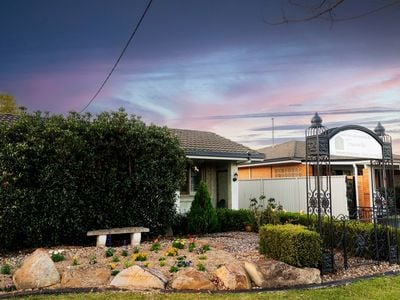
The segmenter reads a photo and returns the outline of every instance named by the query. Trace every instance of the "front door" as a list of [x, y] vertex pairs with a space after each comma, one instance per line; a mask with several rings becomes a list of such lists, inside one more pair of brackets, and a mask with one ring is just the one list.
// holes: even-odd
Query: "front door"
[[227, 170], [223, 170], [221, 171], [217, 171], [217, 208], [227, 208], [228, 206], [228, 172]]

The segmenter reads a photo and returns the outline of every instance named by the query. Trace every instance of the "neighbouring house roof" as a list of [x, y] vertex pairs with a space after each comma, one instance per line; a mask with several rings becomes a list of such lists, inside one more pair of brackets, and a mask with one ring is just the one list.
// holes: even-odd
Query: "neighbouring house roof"
[[[273, 146], [265, 147], [257, 150], [265, 155], [265, 158], [263, 162], [253, 162], [248, 164], [244, 164], [239, 167], [244, 167], [254, 165], [263, 165], [279, 163], [300, 163], [305, 161], [305, 141], [289, 141], [284, 143]], [[352, 162], [369, 160], [366, 158], [361, 158], [337, 156], [331, 156], [331, 161]], [[396, 164], [400, 163], [400, 155], [396, 154], [393, 154], [393, 160]]]
[[284, 143], [272, 146], [259, 149], [257, 150], [265, 155], [265, 160], [300, 160], [305, 159], [305, 141], [289, 141]]
[[250, 158], [251, 160], [262, 161], [264, 158], [264, 154], [258, 152], [238, 143], [211, 132], [193, 130], [177, 129], [171, 129], [172, 132], [178, 139], [187, 156], [192, 157], [226, 158], [227, 159], [247, 160]]

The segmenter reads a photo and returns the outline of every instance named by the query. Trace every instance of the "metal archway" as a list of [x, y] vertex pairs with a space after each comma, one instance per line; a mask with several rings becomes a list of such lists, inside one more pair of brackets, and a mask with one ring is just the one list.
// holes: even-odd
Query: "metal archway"
[[[316, 112], [311, 121], [311, 126], [306, 129], [306, 170], [307, 212], [310, 226], [316, 226], [316, 230], [320, 233], [323, 238], [321, 265], [321, 273], [328, 273], [343, 268], [349, 268], [349, 253], [345, 250], [351, 246], [362, 254], [367, 250], [373, 258], [372, 263], [384, 260], [391, 262], [398, 262], [399, 258], [397, 243], [397, 214], [394, 184], [394, 173], [391, 137], [385, 133], [384, 127], [379, 123], [373, 131], [359, 125], [350, 125], [329, 129], [322, 125], [322, 119]], [[371, 205], [367, 207], [357, 207], [354, 217], [360, 222], [373, 223], [373, 233], [369, 236], [355, 235], [358, 237], [354, 241], [348, 241], [347, 234], [351, 215], [334, 216], [332, 208], [332, 191], [331, 178], [332, 174], [330, 140], [340, 133], [351, 130], [358, 131], [372, 138], [379, 147], [380, 154], [371, 158], [367, 157], [371, 169], [370, 176]], [[364, 263], [365, 259], [360, 259], [358, 263]], [[371, 249], [364, 249], [369, 245]], [[349, 242], [355, 245], [347, 245]], [[365, 239], [370, 240], [368, 244]]]

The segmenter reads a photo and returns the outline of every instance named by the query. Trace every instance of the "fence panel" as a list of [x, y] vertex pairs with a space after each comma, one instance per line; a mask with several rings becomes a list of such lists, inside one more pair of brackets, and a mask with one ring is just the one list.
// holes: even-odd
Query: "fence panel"
[[[291, 178], [258, 179], [254, 180], [239, 180], [239, 208], [249, 208], [249, 199], [255, 197], [257, 198], [261, 195], [265, 195], [267, 199], [274, 198], [276, 202], [282, 205], [285, 210], [295, 212], [302, 210], [305, 212], [307, 211], [306, 194], [306, 177], [295, 177]], [[346, 176], [331, 176], [332, 194], [332, 209], [333, 215], [340, 215], [338, 214], [348, 215], [346, 192]]]

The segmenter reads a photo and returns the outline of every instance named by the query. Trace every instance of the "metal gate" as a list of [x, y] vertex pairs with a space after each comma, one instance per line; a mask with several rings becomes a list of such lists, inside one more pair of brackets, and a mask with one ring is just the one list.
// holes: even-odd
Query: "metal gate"
[[[391, 137], [385, 133], [383, 126], [379, 122], [374, 131], [357, 125], [351, 125], [330, 129], [322, 125], [322, 120], [316, 112], [311, 121], [311, 125], [306, 131], [306, 168], [307, 212], [309, 220], [309, 225], [315, 227], [323, 239], [321, 265], [321, 272], [326, 273], [363, 264], [376, 264], [381, 261], [398, 262], [399, 258], [397, 243], [397, 230], [398, 225], [394, 184], [394, 174]], [[366, 207], [353, 207], [348, 215], [333, 216], [332, 211], [331, 182], [331, 157], [330, 140], [338, 134], [347, 130], [358, 131], [367, 136], [373, 138], [381, 153], [370, 160], [371, 174], [371, 205]], [[362, 230], [368, 223], [371, 230]]]

